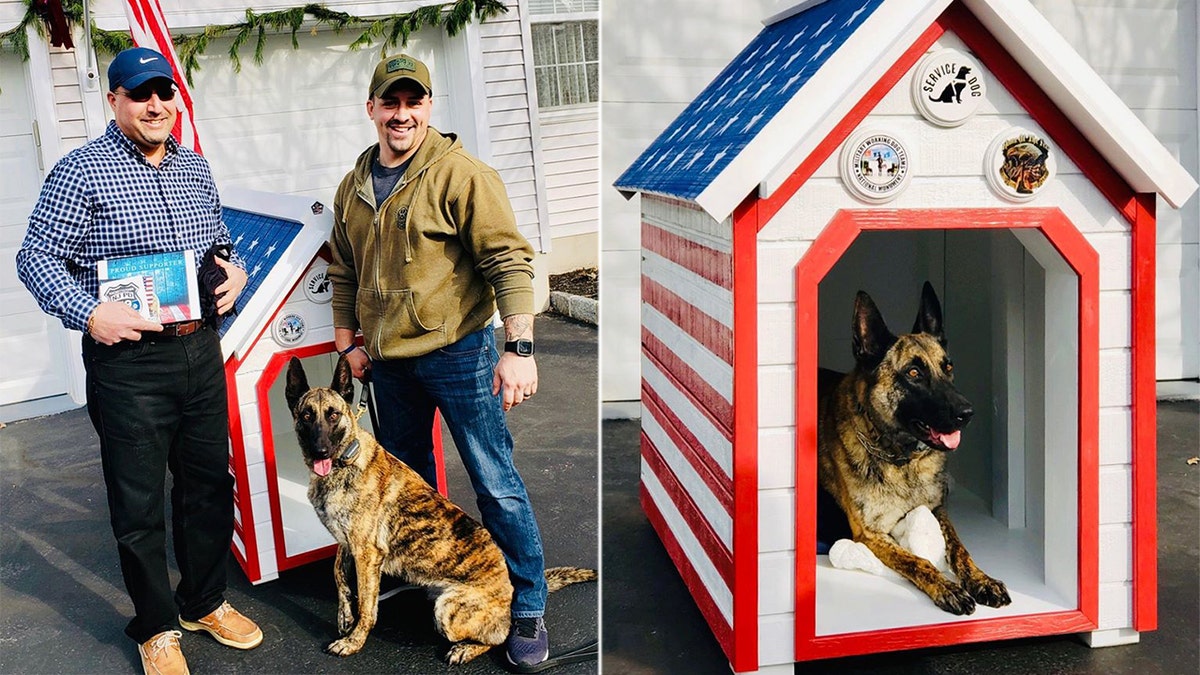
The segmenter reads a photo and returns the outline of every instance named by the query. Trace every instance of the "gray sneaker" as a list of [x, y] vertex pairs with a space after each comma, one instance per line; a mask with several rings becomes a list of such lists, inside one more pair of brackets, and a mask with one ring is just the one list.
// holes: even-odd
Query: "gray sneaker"
[[537, 665], [545, 661], [548, 657], [548, 635], [545, 623], [542, 617], [534, 618], [514, 618], [512, 622], [512, 628], [506, 644], [506, 655], [509, 662], [516, 666], [528, 667]]

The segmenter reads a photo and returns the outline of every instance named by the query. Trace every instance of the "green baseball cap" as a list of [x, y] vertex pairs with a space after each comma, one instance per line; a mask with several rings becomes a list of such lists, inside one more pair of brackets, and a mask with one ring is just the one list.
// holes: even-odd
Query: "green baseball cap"
[[376, 67], [370, 85], [369, 94], [371, 98], [380, 97], [395, 83], [403, 79], [409, 79], [419, 84], [427, 94], [432, 95], [432, 90], [429, 70], [423, 62], [409, 55], [403, 54], [383, 59]]

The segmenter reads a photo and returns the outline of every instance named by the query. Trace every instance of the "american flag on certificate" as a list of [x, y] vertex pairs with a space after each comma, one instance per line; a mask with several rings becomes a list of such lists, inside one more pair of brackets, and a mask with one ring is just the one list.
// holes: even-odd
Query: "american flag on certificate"
[[166, 21], [158, 0], [126, 0], [125, 11], [130, 24], [130, 29], [133, 41], [136, 46], [154, 49], [165, 56], [171, 65], [182, 102], [178, 107], [178, 114], [173, 133], [180, 144], [202, 154], [201, 147], [194, 121], [193, 102], [170, 37]]

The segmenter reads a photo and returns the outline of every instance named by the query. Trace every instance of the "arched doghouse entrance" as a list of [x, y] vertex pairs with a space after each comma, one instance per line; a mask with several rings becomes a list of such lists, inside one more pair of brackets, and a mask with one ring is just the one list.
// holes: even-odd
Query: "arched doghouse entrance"
[[[802, 258], [796, 271], [796, 654], [802, 660], [996, 638], [1095, 630], [1097, 625], [1099, 300], [1098, 254], [1057, 208], [890, 210], [840, 210]], [[956, 487], [950, 508], [960, 534], [981, 567], [1007, 582], [1014, 604], [1000, 610], [983, 608], [961, 618], [937, 610], [917, 589], [863, 573], [835, 570], [816, 555], [817, 366], [849, 369], [850, 316], [856, 289], [873, 295], [894, 333], [909, 331], [923, 280], [931, 280], [942, 299], [950, 348], [958, 367], [958, 385], [983, 413], [964, 434], [964, 449], [949, 461]]]

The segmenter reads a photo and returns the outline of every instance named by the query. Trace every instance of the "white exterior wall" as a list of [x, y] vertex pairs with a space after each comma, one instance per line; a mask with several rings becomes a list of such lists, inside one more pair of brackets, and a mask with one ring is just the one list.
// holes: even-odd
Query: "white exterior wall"
[[[635, 199], [627, 203], [610, 185], [685, 106], [761, 28], [760, 20], [792, 1], [755, 0], [737, 5], [710, 3], [704, 12], [681, 0], [657, 0], [647, 4], [603, 2], [603, 157], [602, 296], [632, 298], [637, 292], [638, 210]], [[1197, 0], [1171, 0], [1155, 3], [1138, 3], [1121, 0], [1031, 0], [1075, 48], [1179, 159], [1193, 176], [1200, 176], [1200, 124], [1197, 120]], [[1178, 212], [1158, 200], [1158, 376], [1161, 380], [1200, 375], [1200, 197], [1195, 196]], [[603, 349], [601, 387], [608, 417], [637, 411], [618, 402], [637, 399], [638, 361], [633, 303], [602, 303], [601, 333]], [[655, 16], [678, 16], [678, 26], [665, 32]]]
[[[791, 598], [795, 522], [793, 453], [795, 446], [795, 265], [838, 210], [870, 208], [850, 195], [838, 176], [838, 155], [836, 151], [759, 233], [759, 389], [773, 394], [759, 398], [759, 438], [762, 461], [778, 461], [760, 480], [760, 611], [764, 624], [778, 621], [791, 612], [790, 602], [778, 598]], [[1131, 484], [1130, 241], [1131, 227], [1063, 153], [1058, 152], [1058, 176], [1027, 207], [1059, 207], [1099, 253], [1100, 309], [1100, 521], [1101, 525], [1099, 629], [1131, 627]], [[910, 151], [912, 182], [900, 196], [882, 207], [888, 209], [1013, 207], [990, 191], [982, 175], [983, 156], [992, 139], [1011, 126], [1022, 126], [1047, 136], [984, 68], [989, 93], [978, 114], [964, 126], [943, 130], [923, 120], [911, 104], [908, 73], [858, 128], [884, 130], [904, 138]], [[907, 330], [910, 314], [897, 315], [881, 303], [885, 317], [895, 333]], [[823, 323], [827, 310], [849, 331], [850, 306], [820, 309]], [[948, 33], [935, 46], [967, 50], [958, 38]], [[948, 314], [947, 329], [951, 344], [956, 344], [954, 319]], [[894, 289], [902, 297], [916, 297], [920, 287]], [[868, 288], [874, 297], [887, 296], [891, 289]]]
[[560, 110], [541, 111], [539, 115], [542, 143], [541, 157], [545, 167], [547, 187], [547, 198], [551, 237], [556, 238], [596, 233], [599, 228], [599, 203], [600, 137], [598, 105]]

